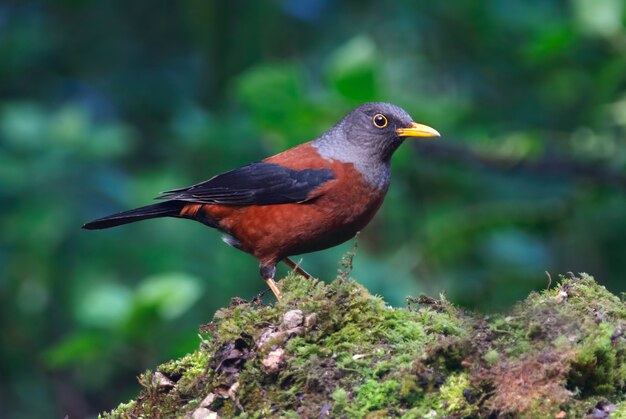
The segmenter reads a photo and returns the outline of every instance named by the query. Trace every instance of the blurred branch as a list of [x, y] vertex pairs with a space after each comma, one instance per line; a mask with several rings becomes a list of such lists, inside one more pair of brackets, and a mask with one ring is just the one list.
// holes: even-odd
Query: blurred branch
[[461, 163], [476, 169], [489, 169], [504, 172], [516, 172], [572, 178], [583, 179], [598, 185], [615, 187], [626, 190], [626, 174], [604, 166], [600, 163], [591, 163], [578, 161], [572, 158], [561, 155], [545, 155], [537, 159], [510, 158], [505, 156], [485, 155], [475, 151], [466, 146], [458, 145], [459, 141], [441, 142], [424, 141], [412, 143], [416, 150], [422, 155], [427, 155], [438, 159]]

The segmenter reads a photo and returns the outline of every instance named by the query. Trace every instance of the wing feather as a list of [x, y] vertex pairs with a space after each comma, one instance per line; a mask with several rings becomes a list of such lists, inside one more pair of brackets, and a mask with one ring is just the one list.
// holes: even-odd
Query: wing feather
[[277, 204], [308, 201], [310, 192], [336, 177], [330, 169], [316, 169], [294, 170], [277, 164], [265, 162], [256, 162], [216, 176], [204, 182], [185, 188], [172, 189], [164, 192], [157, 199], [174, 200], [205, 204], [246, 205], [262, 205]]

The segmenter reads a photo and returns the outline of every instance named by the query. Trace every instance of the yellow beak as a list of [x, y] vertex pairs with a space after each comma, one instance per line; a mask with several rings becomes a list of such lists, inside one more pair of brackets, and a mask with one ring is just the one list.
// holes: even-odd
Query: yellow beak
[[439, 132], [431, 127], [413, 122], [410, 127], [406, 128], [400, 128], [396, 129], [396, 132], [399, 137], [439, 137], [441, 136]]

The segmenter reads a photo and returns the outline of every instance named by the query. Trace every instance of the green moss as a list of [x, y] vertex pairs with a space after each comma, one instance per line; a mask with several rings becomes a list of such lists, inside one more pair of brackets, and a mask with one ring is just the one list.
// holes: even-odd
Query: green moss
[[394, 380], [389, 380], [381, 382], [369, 378], [364, 384], [356, 389], [356, 394], [355, 398], [356, 404], [359, 408], [357, 412], [362, 413], [385, 409], [387, 412], [392, 405], [388, 402], [395, 400], [394, 399], [400, 386], [400, 384]]
[[470, 380], [467, 373], [462, 373], [458, 374], [454, 374], [449, 376], [445, 383], [441, 386], [439, 394], [440, 394], [439, 408], [449, 415], [464, 417], [469, 416], [477, 412], [477, 407], [469, 403], [465, 395], [470, 389]]
[[333, 408], [333, 414], [340, 415], [348, 411], [349, 403], [349, 398], [348, 394], [346, 390], [342, 388], [338, 388], [332, 393], [331, 397], [334, 403]]
[[619, 419], [626, 419], [626, 401], [622, 401], [616, 405], [616, 408], [612, 415], [612, 418]]
[[496, 350], [492, 349], [488, 351], [483, 355], [483, 360], [489, 364], [493, 365], [497, 363], [499, 359], [500, 355]]
[[137, 402], [134, 400], [132, 400], [127, 403], [122, 403], [113, 411], [109, 414], [100, 415], [99, 417], [112, 417], [125, 419], [133, 417], [131, 413], [135, 410], [137, 406]]
[[611, 394], [625, 385], [626, 377], [626, 366], [624, 362], [625, 348], [620, 345], [614, 345], [613, 338], [616, 334], [613, 326], [607, 323], [601, 323], [595, 331], [584, 341], [572, 364], [572, 369], [568, 377], [570, 385], [574, 386], [584, 394]]
[[406, 418], [484, 416], [494, 413], [505, 415], [549, 417], [563, 411], [570, 417], [584, 417], [600, 403], [615, 402], [618, 413], [624, 411], [626, 307], [623, 302], [587, 276], [565, 279], [555, 288], [530, 296], [505, 315], [482, 316], [463, 312], [444, 299], [412, 298], [406, 308], [391, 308], [344, 275], [329, 285], [289, 275], [280, 283], [285, 297], [282, 302], [267, 306], [254, 302], [239, 301], [217, 312], [213, 323], [205, 327], [198, 350], [184, 357], [159, 366], [154, 373], [149, 371], [139, 378], [144, 388], [135, 399], [102, 417], [184, 417], [202, 406], [224, 417], [318, 417], [331, 413], [339, 417], [378, 417], [401, 416]]

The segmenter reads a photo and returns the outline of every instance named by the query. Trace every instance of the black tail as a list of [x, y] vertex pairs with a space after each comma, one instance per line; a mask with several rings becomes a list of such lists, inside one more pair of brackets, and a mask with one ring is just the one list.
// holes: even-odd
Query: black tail
[[82, 228], [91, 230], [104, 229], [121, 225], [147, 219], [168, 216], [175, 216], [179, 215], [180, 211], [185, 204], [184, 202], [176, 201], [167, 201], [115, 214], [92, 221], [82, 226]]

